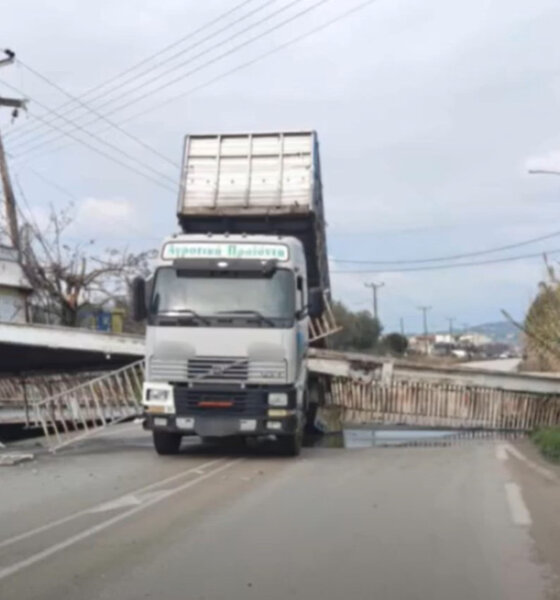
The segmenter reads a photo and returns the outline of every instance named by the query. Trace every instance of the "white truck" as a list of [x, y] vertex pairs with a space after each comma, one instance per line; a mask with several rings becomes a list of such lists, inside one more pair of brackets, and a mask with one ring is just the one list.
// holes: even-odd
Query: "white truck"
[[327, 305], [329, 282], [318, 140], [315, 132], [301, 132], [186, 136], [177, 214], [183, 232], [164, 239], [154, 273], [146, 281], [138, 278], [133, 285], [133, 311], [136, 319], [147, 319], [146, 348], [146, 377], [143, 393], [146, 429], [152, 430], [155, 449], [160, 454], [177, 453], [183, 435], [197, 435], [209, 439], [273, 436], [286, 454], [297, 455], [300, 451], [305, 423], [311, 421], [322, 394], [319, 382], [309, 379], [305, 359], [310, 343], [322, 345], [329, 332], [324, 313]]

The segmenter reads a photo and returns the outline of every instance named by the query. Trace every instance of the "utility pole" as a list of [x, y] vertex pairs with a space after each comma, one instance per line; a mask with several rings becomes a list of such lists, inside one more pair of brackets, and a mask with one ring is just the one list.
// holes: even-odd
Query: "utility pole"
[[373, 297], [373, 315], [376, 320], [379, 321], [378, 314], [378, 294], [377, 296], [378, 289], [382, 288], [385, 284], [383, 282], [379, 283], [375, 283], [364, 283], [365, 287], [372, 289]]
[[[20, 249], [19, 233], [15, 197], [9, 174], [6, 157], [0, 131], [0, 177], [4, 194], [5, 202], [6, 217], [12, 246], [19, 251]], [[12, 115], [17, 117], [18, 109], [25, 108], [27, 100], [22, 99], [5, 98], [0, 96], [0, 108], [4, 106], [9, 107], [13, 109]], [[7, 58], [0, 60], [0, 67], [13, 63], [16, 54], [9, 50], [3, 50]]]
[[446, 319], [449, 323], [449, 332], [450, 338], [452, 341], [454, 332], [453, 325], [453, 324], [456, 319], [455, 317], [447, 317], [447, 319]]
[[431, 306], [418, 306], [418, 310], [422, 311], [423, 315], [423, 327], [425, 342], [425, 352], [427, 356], [429, 353], [428, 330], [427, 312], [431, 310]]
[[404, 320], [401, 316], [400, 321], [400, 331], [402, 336], [405, 337], [405, 329], [404, 324]]
[[420, 306], [419, 305], [418, 310], [422, 311], [423, 315], [423, 328], [424, 336], [428, 336], [428, 326], [427, 315], [428, 311], [433, 307], [429, 306]]

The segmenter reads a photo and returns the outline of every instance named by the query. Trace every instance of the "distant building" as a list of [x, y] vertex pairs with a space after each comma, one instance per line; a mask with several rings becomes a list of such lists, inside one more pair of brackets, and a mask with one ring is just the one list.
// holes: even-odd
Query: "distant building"
[[24, 323], [27, 322], [27, 300], [32, 291], [32, 289], [26, 279], [22, 268], [18, 260], [18, 252], [13, 248], [4, 246], [0, 246], [0, 322]]
[[468, 332], [460, 335], [459, 340], [460, 345], [465, 346], [471, 346], [478, 347], [486, 345], [491, 343], [492, 339], [487, 335], [475, 332]]
[[423, 354], [431, 354], [435, 343], [436, 343], [436, 335], [416, 335], [408, 338], [409, 344], [409, 350], [414, 353]]

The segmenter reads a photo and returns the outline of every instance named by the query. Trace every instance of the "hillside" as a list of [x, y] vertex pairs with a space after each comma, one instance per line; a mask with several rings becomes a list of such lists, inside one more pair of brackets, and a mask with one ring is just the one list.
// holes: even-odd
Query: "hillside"
[[512, 345], [516, 345], [520, 344], [520, 330], [508, 321], [501, 321], [495, 322], [486, 323], [475, 326], [469, 328], [469, 331], [480, 333], [486, 335], [491, 338], [493, 342], [506, 343]]

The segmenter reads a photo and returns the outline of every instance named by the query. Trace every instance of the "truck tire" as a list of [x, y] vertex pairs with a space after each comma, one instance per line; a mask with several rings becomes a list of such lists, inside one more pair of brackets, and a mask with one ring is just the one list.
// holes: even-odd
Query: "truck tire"
[[293, 435], [287, 436], [282, 436], [278, 437], [277, 441], [277, 445], [282, 455], [294, 457], [299, 455], [301, 451], [303, 439], [303, 435], [301, 431]]
[[177, 454], [180, 449], [182, 434], [163, 431], [157, 431], [153, 430], [153, 441], [156, 452], [160, 455], [170, 455]]

